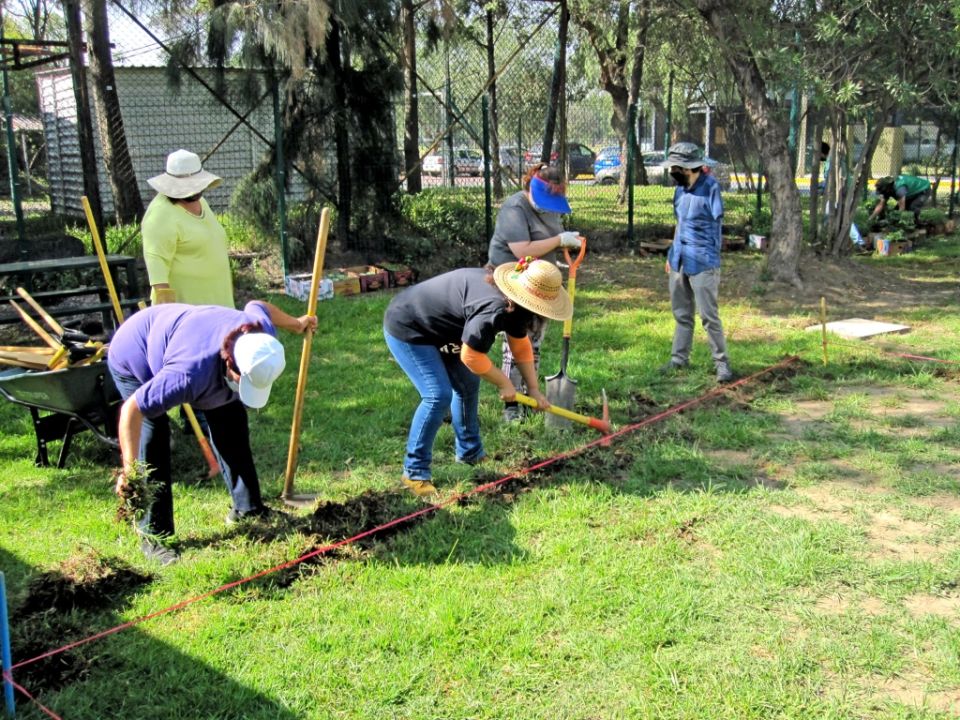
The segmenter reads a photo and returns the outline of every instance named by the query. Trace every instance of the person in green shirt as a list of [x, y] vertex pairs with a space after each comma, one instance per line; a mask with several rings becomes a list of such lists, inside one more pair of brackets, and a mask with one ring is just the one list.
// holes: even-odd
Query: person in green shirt
[[170, 154], [166, 161], [166, 172], [146, 181], [158, 193], [148, 207], [141, 224], [144, 256], [153, 304], [177, 302], [195, 305], [215, 305], [234, 308], [233, 288], [226, 233], [203, 196], [203, 192], [220, 184], [221, 178], [204, 170], [199, 157], [194, 153], [181, 149]]
[[892, 199], [896, 200], [898, 208], [901, 212], [908, 210], [914, 214], [915, 222], [919, 224], [920, 211], [929, 199], [931, 195], [931, 185], [925, 178], [909, 175], [900, 175], [895, 178], [888, 176], [876, 180], [875, 188], [878, 195], [878, 201], [870, 216], [870, 220], [884, 215], [888, 201]]

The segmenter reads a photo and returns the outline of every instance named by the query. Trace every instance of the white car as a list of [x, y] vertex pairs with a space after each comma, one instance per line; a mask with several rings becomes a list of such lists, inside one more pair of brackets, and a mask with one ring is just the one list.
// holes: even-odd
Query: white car
[[444, 174], [445, 166], [445, 160], [442, 154], [428, 154], [423, 159], [421, 170], [425, 175], [441, 176]]

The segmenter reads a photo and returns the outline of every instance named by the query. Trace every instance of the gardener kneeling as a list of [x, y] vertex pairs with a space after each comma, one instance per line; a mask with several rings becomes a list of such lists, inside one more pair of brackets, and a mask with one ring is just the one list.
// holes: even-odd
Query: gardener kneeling
[[388, 348], [422, 397], [409, 432], [401, 480], [417, 496], [427, 496], [437, 492], [431, 481], [432, 448], [448, 407], [451, 411], [457, 461], [473, 465], [486, 457], [480, 436], [478, 412], [480, 378], [498, 386], [503, 401], [514, 401], [517, 392], [512, 382], [487, 356], [499, 332], [505, 332], [521, 377], [542, 411], [551, 406], [540, 390], [528, 333], [533, 334], [547, 319], [566, 320], [572, 316], [572, 305], [558, 268], [548, 261], [530, 258], [500, 265], [491, 273], [484, 269], [459, 269], [437, 276], [403, 291], [391, 301], [384, 318], [384, 334]]
[[174, 532], [168, 411], [187, 402], [206, 413], [211, 442], [233, 502], [227, 523], [250, 517], [262, 517], [270, 511], [262, 503], [259, 482], [250, 447], [246, 407], [258, 409], [266, 404], [273, 383], [285, 367], [284, 349], [275, 336], [277, 327], [299, 334], [316, 327], [316, 317], [306, 315], [294, 318], [269, 303], [253, 300], [241, 311], [226, 307], [161, 304], [137, 312], [119, 328], [108, 348], [108, 366], [123, 400], [120, 413], [119, 432], [122, 466], [115, 489], [122, 498], [129, 492], [128, 484], [144, 466], [148, 481], [137, 492], [145, 492], [143, 512], [137, 519], [143, 554], [166, 565], [179, 559], [177, 552], [166, 544]]

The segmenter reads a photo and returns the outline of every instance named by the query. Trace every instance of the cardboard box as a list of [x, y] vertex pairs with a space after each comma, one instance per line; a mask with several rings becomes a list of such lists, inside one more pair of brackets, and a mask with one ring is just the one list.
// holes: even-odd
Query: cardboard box
[[748, 238], [748, 243], [750, 248], [763, 252], [767, 251], [769, 244], [769, 238], [765, 236], [756, 234], [750, 234]]
[[[284, 281], [285, 294], [305, 302], [309, 300], [309, 296], [312, 280], [312, 273], [299, 273], [285, 276]], [[334, 295], [333, 283], [327, 278], [322, 278], [318, 286], [318, 291], [317, 300], [331, 299]]]
[[359, 294], [361, 290], [359, 277], [354, 273], [348, 273], [345, 268], [330, 273], [327, 277], [331, 282], [333, 289], [335, 295], [344, 296]]
[[909, 251], [912, 247], [908, 241], [891, 241], [884, 237], [878, 237], [876, 240], [876, 254], [889, 257], [899, 255]]
[[359, 280], [361, 292], [370, 292], [386, 288], [388, 285], [388, 271], [372, 265], [365, 266], [355, 266], [343, 268], [340, 270], [348, 275], [356, 276]]
[[415, 283], [415, 273], [413, 269], [408, 266], [398, 263], [378, 263], [378, 266], [386, 271], [388, 275], [388, 286], [392, 288], [395, 287], [403, 287]]

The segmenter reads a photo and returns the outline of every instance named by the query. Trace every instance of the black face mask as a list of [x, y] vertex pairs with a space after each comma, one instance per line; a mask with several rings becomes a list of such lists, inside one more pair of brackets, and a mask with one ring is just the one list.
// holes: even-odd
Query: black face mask
[[685, 187], [688, 185], [687, 174], [681, 170], [676, 171], [671, 171], [670, 175], [678, 186]]

